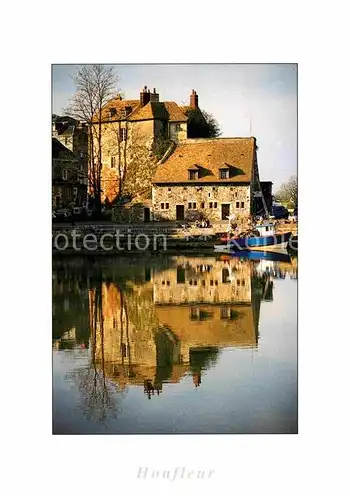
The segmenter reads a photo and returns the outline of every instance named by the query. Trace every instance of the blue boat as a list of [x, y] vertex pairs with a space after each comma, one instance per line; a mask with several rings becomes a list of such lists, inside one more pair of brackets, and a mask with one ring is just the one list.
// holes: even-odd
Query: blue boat
[[230, 255], [219, 257], [225, 260], [229, 260], [231, 258], [235, 258], [246, 259], [254, 261], [266, 260], [269, 261], [290, 263], [291, 261], [290, 255], [286, 252], [269, 251], [255, 250], [257, 251], [252, 250], [248, 250], [234, 251], [230, 250], [229, 252], [224, 252], [230, 254]]
[[231, 238], [223, 238], [222, 241], [226, 241], [226, 245], [215, 245], [214, 247], [215, 251], [227, 253], [238, 252], [244, 250], [250, 251], [255, 250], [278, 252], [283, 251], [287, 252], [288, 243], [292, 235], [292, 232], [276, 233], [273, 223], [265, 223], [256, 226], [254, 228], [256, 235], [250, 235], [245, 237]]

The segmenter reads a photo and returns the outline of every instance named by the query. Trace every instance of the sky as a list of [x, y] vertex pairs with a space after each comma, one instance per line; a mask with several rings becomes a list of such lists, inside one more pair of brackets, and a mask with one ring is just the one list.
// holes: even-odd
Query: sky
[[[180, 64], [168, 65], [137, 64], [123, 65], [113, 65], [118, 76], [118, 88], [124, 95], [126, 99], [138, 99], [140, 91], [146, 84], [151, 89], [155, 88], [160, 95], [160, 101], [176, 101], [179, 105], [188, 104], [191, 91], [195, 89], [199, 97], [199, 107], [211, 113], [219, 123], [223, 137], [238, 137], [255, 136], [258, 144], [258, 160], [260, 179], [273, 181], [274, 192], [284, 182], [297, 173], [297, 64]], [[52, 112], [58, 114], [62, 114], [75, 90], [71, 77], [79, 67], [75, 65], [52, 65]]]

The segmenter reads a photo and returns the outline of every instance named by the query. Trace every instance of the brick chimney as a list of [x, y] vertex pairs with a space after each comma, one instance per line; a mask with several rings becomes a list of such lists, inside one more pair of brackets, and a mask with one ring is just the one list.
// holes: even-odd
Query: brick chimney
[[149, 89], [147, 89], [147, 86], [144, 86], [144, 87], [140, 93], [140, 104], [142, 107], [149, 103], [150, 102], [151, 94]]
[[195, 90], [193, 89], [192, 88], [192, 92], [190, 96], [190, 107], [193, 108], [198, 108], [198, 96]]
[[159, 93], [157, 93], [155, 87], [153, 90], [153, 93], [150, 94], [150, 101], [153, 102], [159, 102]]

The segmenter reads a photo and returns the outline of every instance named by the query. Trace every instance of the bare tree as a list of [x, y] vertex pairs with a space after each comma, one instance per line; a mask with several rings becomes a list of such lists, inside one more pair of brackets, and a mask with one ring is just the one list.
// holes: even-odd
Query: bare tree
[[88, 179], [90, 192], [93, 198], [96, 211], [101, 212], [101, 182], [102, 160], [102, 136], [103, 132], [102, 127], [103, 109], [107, 103], [116, 93], [116, 88], [118, 77], [114, 72], [113, 67], [108, 68], [103, 65], [82, 65], [77, 72], [72, 78], [75, 85], [76, 91], [66, 112], [75, 118], [87, 124], [89, 128], [89, 170]]
[[134, 196], [139, 196], [147, 198], [151, 195], [151, 184], [158, 162], [170, 145], [171, 141], [160, 135], [148, 140], [134, 127], [132, 127], [128, 121], [119, 120], [111, 125], [110, 129], [111, 133], [109, 145], [109, 153], [116, 157], [116, 162], [115, 197], [119, 199], [126, 195], [129, 197]]
[[111, 134], [109, 144], [109, 153], [116, 158], [116, 178], [114, 183], [115, 189], [115, 198], [120, 198], [124, 193], [124, 185], [127, 173], [128, 158], [128, 152], [130, 129], [128, 121], [123, 122], [120, 120], [111, 124], [110, 129]]

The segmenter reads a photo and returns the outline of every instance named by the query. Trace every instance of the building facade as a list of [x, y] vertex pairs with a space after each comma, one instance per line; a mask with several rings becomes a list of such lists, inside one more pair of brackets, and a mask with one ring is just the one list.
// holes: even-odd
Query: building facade
[[256, 142], [254, 137], [247, 138], [201, 139], [192, 139], [184, 141], [177, 145], [172, 154], [159, 164], [153, 180], [152, 194], [153, 220], [193, 220], [205, 217], [211, 221], [225, 221], [233, 214], [238, 214], [244, 217], [251, 216], [253, 208], [253, 197], [259, 177], [256, 154]]
[[52, 138], [52, 206], [53, 210], [75, 206], [81, 207], [85, 204], [87, 193], [87, 183], [86, 168], [82, 160], [55, 138]]
[[54, 115], [52, 120], [52, 209], [67, 208], [71, 205], [82, 207], [86, 203], [88, 179], [88, 131], [87, 126], [68, 116], [60, 116]]
[[152, 92], [146, 86], [141, 90], [139, 100], [127, 100], [118, 95], [109, 101], [102, 110], [101, 119], [94, 121], [95, 132], [101, 123], [102, 126], [102, 146], [101, 197], [103, 201], [113, 202], [121, 191], [143, 196], [150, 197], [152, 179], [156, 169], [157, 163], [172, 143], [177, 144], [187, 139], [187, 113], [191, 110], [201, 115], [198, 103], [198, 94], [193, 90], [190, 96], [190, 106], [180, 106], [174, 101], [160, 101], [159, 94], [154, 88]]

